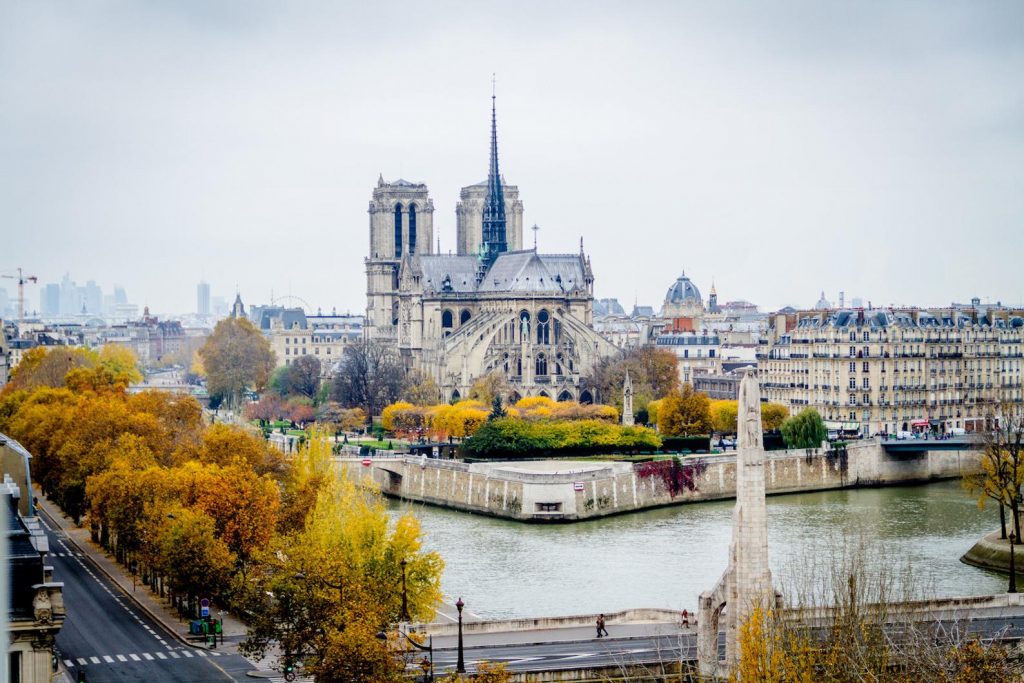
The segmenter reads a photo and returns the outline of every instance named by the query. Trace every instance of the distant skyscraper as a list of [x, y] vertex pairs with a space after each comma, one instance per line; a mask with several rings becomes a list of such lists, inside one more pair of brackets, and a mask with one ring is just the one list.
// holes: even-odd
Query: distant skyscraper
[[40, 313], [42, 317], [59, 317], [61, 312], [61, 288], [59, 284], [51, 283], [42, 288], [40, 294]]
[[205, 281], [201, 281], [197, 286], [197, 307], [196, 311], [199, 316], [208, 316], [211, 312], [210, 303], [211, 305], [210, 286]]
[[114, 303], [123, 305], [129, 303], [128, 300], [125, 289], [122, 286], [114, 284]]
[[103, 297], [102, 290], [94, 281], [90, 280], [82, 289], [83, 301], [84, 308], [90, 315], [102, 315], [104, 311], [103, 308]]

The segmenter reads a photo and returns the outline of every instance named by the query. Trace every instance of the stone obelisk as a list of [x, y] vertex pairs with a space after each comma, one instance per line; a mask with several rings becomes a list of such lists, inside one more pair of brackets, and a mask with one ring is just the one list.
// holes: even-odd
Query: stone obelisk
[[625, 426], [633, 426], [635, 422], [633, 410], [633, 389], [631, 379], [627, 368], [625, 376], [623, 388], [623, 403], [622, 424]]
[[[701, 594], [698, 613], [698, 657], [701, 676], [710, 676], [725, 674], [738, 664], [740, 653], [738, 639], [740, 627], [758, 604], [772, 609], [776, 601], [768, 561], [763, 438], [761, 427], [760, 394], [756, 371], [748, 368], [743, 371], [739, 391], [737, 430], [738, 434], [736, 468], [736, 500], [733, 516], [733, 528], [727, 569], [714, 589]], [[718, 651], [719, 618], [724, 608], [726, 613], [725, 662], [719, 662]]]

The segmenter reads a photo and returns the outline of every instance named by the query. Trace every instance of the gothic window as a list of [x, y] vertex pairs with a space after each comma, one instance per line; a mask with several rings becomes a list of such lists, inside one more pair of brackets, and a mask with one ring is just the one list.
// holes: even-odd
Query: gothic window
[[548, 374], [548, 365], [546, 355], [542, 353], [537, 356], [535, 365], [536, 369], [536, 375], [540, 376], [544, 376]]
[[591, 392], [588, 390], [584, 390], [580, 395], [580, 403], [585, 404], [593, 404], [593, 398]]
[[530, 335], [530, 314], [525, 310], [521, 311], [519, 316], [520, 324], [520, 337], [521, 341], [529, 341]]
[[470, 311], [464, 309], [460, 313], [460, 326], [463, 325], [469, 321], [471, 317]]
[[550, 344], [550, 317], [548, 311], [542, 309], [538, 314], [536, 329], [537, 331], [537, 344]]
[[572, 395], [567, 391], [563, 391], [558, 397], [558, 402], [572, 401]]
[[392, 303], [392, 325], [397, 325], [399, 321], [399, 304], [397, 301]]
[[562, 375], [563, 373], [562, 367], [563, 357], [561, 353], [556, 355], [555, 370], [555, 375]]
[[522, 373], [522, 362], [521, 358], [517, 358], [516, 363], [516, 375], [521, 377]]
[[415, 204], [410, 204], [409, 208], [408, 241], [408, 251], [411, 255], [416, 253], [417, 232], [417, 226], [416, 221], [417, 217]]
[[447, 336], [449, 335], [454, 324], [454, 317], [451, 310], [443, 310], [441, 317], [441, 325], [443, 332], [443, 336]]
[[402, 204], [396, 204], [394, 211], [394, 236], [395, 248], [394, 253], [396, 258], [402, 255]]
[[555, 318], [554, 323], [554, 339], [553, 343], [557, 345], [560, 341], [561, 328], [561, 324], [559, 320]]

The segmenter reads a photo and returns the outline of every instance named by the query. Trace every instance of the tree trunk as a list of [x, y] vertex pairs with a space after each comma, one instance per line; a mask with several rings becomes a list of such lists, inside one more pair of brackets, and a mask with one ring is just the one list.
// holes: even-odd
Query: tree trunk
[[999, 503], [1000, 523], [1001, 534], [1000, 538], [1004, 541], [1007, 537], [1006, 524], [1005, 505], [1001, 502]]

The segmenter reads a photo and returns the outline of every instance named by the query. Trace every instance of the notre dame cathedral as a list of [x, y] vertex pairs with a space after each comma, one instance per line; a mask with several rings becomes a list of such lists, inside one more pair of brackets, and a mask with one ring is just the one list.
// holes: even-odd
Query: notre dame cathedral
[[592, 401], [592, 394], [580, 381], [599, 358], [616, 353], [616, 348], [592, 329], [593, 272], [581, 245], [579, 254], [544, 254], [523, 247], [523, 209], [517, 187], [505, 184], [499, 171], [495, 105], [493, 95], [489, 170], [486, 182], [463, 188], [457, 207], [457, 254], [438, 254], [433, 251], [433, 204], [426, 185], [400, 180], [385, 182], [381, 176], [370, 201], [370, 253], [366, 259], [367, 285], [366, 336], [395, 344], [408, 368], [416, 368], [433, 377], [448, 400], [466, 397], [475, 379], [496, 371], [504, 374], [513, 390], [508, 401], [541, 394], [557, 400]]

